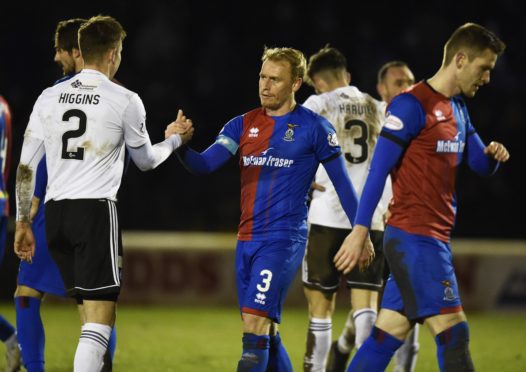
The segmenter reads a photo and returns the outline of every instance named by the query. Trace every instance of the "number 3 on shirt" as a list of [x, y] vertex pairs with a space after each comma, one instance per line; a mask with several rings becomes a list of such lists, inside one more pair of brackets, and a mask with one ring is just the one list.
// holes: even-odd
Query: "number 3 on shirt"
[[263, 278], [262, 281], [263, 285], [259, 284], [257, 284], [257, 290], [261, 292], [265, 292], [269, 290], [272, 278], [272, 272], [269, 270], [265, 269], [260, 272], [260, 274]]
[[62, 159], [68, 159], [83, 160], [84, 154], [84, 147], [78, 147], [73, 151], [68, 151], [68, 140], [71, 138], [76, 138], [81, 136], [85, 133], [86, 129], [87, 118], [86, 114], [82, 111], [77, 109], [73, 109], [65, 112], [62, 118], [62, 122], [68, 122], [73, 117], [79, 118], [79, 125], [78, 129], [67, 131], [63, 134], [62, 139]]

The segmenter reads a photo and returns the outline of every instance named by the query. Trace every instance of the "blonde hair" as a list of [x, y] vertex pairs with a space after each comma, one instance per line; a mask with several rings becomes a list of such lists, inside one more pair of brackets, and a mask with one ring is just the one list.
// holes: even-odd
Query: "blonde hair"
[[296, 49], [286, 47], [274, 48], [269, 48], [265, 47], [261, 60], [264, 62], [268, 60], [275, 61], [282, 61], [284, 60], [289, 62], [291, 67], [291, 75], [294, 81], [296, 79], [301, 79], [303, 80], [305, 76], [307, 63], [304, 54], [300, 51]]

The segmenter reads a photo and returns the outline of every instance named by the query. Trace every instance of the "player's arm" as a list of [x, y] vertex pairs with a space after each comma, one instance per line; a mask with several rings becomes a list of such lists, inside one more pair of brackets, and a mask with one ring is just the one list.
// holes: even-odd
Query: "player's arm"
[[34, 194], [32, 198], [31, 208], [30, 213], [30, 221], [32, 222], [37, 213], [40, 206], [41, 201], [44, 197], [46, 192], [47, 182], [48, 178], [47, 173], [45, 155], [40, 161], [37, 168]]
[[358, 198], [345, 166], [345, 162], [342, 155], [340, 153], [339, 155], [322, 163], [339, 197], [342, 206], [351, 224], [354, 224], [356, 213], [358, 206]]
[[467, 162], [469, 166], [473, 171], [482, 176], [489, 176], [495, 173], [499, 166], [500, 162], [506, 162], [509, 158], [509, 154], [506, 148], [500, 143], [493, 141], [486, 147], [478, 135], [475, 131], [474, 133], [468, 134], [466, 149], [467, 158]]

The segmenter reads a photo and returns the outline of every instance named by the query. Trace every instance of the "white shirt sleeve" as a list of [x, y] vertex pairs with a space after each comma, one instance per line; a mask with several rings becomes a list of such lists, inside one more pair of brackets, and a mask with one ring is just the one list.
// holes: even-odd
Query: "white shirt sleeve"
[[304, 102], [303, 106], [319, 114], [320, 114], [324, 111], [325, 107], [324, 108], [324, 103], [321, 98], [317, 95], [312, 95]]
[[169, 137], [163, 141], [152, 146], [149, 137], [146, 143], [139, 147], [128, 147], [129, 152], [132, 159], [139, 169], [143, 171], [154, 169], [156, 167], [168, 158], [170, 154], [182, 144], [181, 136], [177, 134]]
[[142, 101], [137, 94], [133, 94], [128, 105], [125, 110], [122, 117], [123, 123], [124, 139], [128, 148], [136, 148], [141, 146], [150, 141], [146, 127], [146, 112]]

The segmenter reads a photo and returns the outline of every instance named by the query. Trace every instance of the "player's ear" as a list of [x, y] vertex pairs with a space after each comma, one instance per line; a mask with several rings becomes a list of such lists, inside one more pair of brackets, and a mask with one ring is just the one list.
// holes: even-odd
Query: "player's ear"
[[71, 52], [71, 56], [76, 59], [80, 57], [81, 55], [80, 50], [76, 48], [72, 48]]
[[466, 54], [462, 52], [457, 52], [459, 53], [456, 53], [454, 58], [455, 60], [456, 67], [459, 69], [461, 69], [467, 61], [467, 56]]
[[301, 86], [303, 82], [303, 79], [299, 78], [298, 79], [297, 78], [293, 84], [292, 89], [293, 87], [293, 92], [297, 92]]

